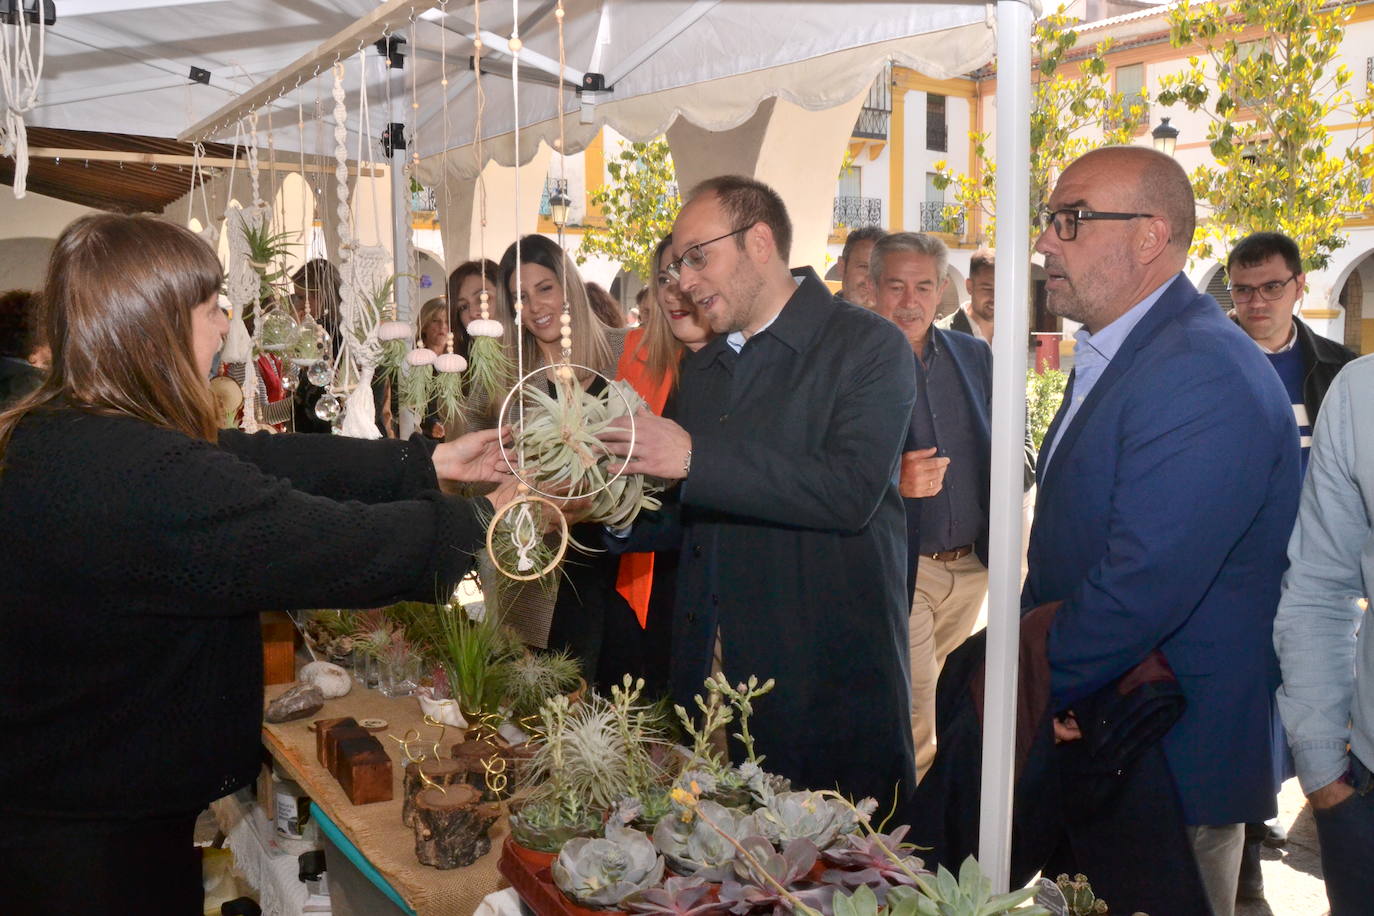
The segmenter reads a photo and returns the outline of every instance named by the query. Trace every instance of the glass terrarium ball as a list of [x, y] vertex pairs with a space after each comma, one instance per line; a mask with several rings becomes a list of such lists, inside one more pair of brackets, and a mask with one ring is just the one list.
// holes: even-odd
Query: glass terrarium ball
[[283, 311], [274, 309], [262, 318], [259, 335], [259, 346], [263, 349], [271, 350], [287, 348], [293, 343], [298, 333], [298, 326], [292, 317]]
[[294, 391], [299, 382], [299, 370], [293, 366], [288, 362], [284, 368], [281, 377], [281, 384], [284, 391], [288, 393]]
[[325, 387], [331, 382], [333, 373], [332, 368], [327, 361], [322, 359], [315, 362], [307, 369], [306, 376], [310, 383], [319, 387]]
[[333, 421], [340, 415], [342, 406], [338, 397], [326, 393], [320, 397], [316, 404], [315, 409], [316, 416], [323, 421]]

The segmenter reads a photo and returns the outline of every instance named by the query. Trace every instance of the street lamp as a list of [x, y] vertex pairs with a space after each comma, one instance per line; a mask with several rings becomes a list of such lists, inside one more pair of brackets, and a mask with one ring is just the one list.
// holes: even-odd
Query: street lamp
[[555, 182], [553, 192], [549, 199], [550, 217], [552, 222], [561, 229], [566, 226], [569, 216], [571, 201], [566, 192], [567, 188], [566, 180], [560, 179]]
[[1171, 125], [1169, 117], [1163, 117], [1160, 124], [1152, 130], [1151, 134], [1154, 149], [1172, 157], [1175, 152], [1179, 130]]

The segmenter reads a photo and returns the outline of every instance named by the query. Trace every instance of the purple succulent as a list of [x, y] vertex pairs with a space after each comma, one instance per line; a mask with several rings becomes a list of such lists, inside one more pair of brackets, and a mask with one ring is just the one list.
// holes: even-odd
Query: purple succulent
[[804, 838], [794, 839], [779, 854], [765, 837], [755, 836], [742, 839], [741, 844], [758, 864], [750, 863], [743, 855], [736, 858], [735, 869], [741, 881], [725, 880], [720, 891], [720, 902], [729, 906], [730, 912], [737, 915], [770, 910], [774, 916], [785, 916], [791, 912], [790, 902], [772, 883], [781, 885], [806, 905], [818, 910], [827, 910], [835, 891], [833, 886], [817, 884], [806, 879], [819, 857], [816, 845]]
[[719, 916], [727, 911], [729, 905], [718, 900], [713, 892], [714, 888], [704, 880], [693, 877], [673, 877], [666, 880], [661, 887], [650, 888], [632, 895], [622, 901], [621, 906], [631, 913], [653, 916]]
[[[873, 889], [881, 904], [889, 886], [915, 886], [916, 882], [906, 871], [921, 875], [930, 875], [919, 857], [903, 854], [915, 848], [912, 844], [902, 842], [910, 827], [903, 825], [888, 834], [850, 834], [842, 836], [839, 843], [823, 852], [822, 856], [827, 863], [837, 867], [824, 871], [822, 881], [846, 888], [855, 888], [864, 884]], [[899, 857], [905, 870], [892, 861], [887, 851], [891, 851]]]

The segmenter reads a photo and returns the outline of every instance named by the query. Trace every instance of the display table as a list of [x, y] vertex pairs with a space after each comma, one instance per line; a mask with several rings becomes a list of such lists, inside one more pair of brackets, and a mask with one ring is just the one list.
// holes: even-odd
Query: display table
[[[300, 721], [263, 725], [263, 743], [288, 776], [299, 784], [336, 829], [335, 845], [342, 840], [353, 846], [365, 861], [354, 864], [369, 866], [417, 916], [466, 916], [475, 912], [485, 896], [508, 885], [496, 870], [502, 844], [509, 829], [504, 816], [491, 827], [492, 850], [469, 867], [442, 871], [419, 864], [414, 853], [414, 832], [401, 823], [403, 756], [399, 744], [385, 736], [402, 737], [412, 728], [428, 739], [439, 734], [437, 729], [426, 726], [415, 698], [391, 698], [356, 685], [346, 697], [327, 700], [321, 711]], [[310, 726], [315, 719], [343, 717], [386, 719], [390, 726], [378, 735], [393, 763], [393, 800], [354, 807], [335, 779], [316, 759], [316, 737]], [[445, 754], [459, 736], [456, 729], [449, 729], [442, 742]], [[268, 702], [284, 691], [289, 684], [265, 688]]]

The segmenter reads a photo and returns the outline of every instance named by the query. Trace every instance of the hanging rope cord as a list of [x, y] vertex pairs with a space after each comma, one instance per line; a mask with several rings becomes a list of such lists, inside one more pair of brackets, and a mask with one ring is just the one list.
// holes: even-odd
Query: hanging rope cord
[[[24, 197], [29, 163], [27, 136], [24, 115], [35, 107], [45, 59], [46, 29], [43, 20], [43, 6], [52, 0], [38, 0], [36, 23], [30, 23], [21, 2], [15, 25], [4, 30], [4, 36], [0, 43], [0, 86], [5, 98], [5, 107], [0, 123], [0, 155], [12, 156], [15, 163], [13, 186], [16, 199]], [[37, 54], [35, 58], [32, 36], [35, 26], [38, 34]]]
[[[516, 342], [517, 368], [517, 378], [522, 385], [525, 377], [524, 345], [522, 267], [521, 237], [518, 230], [521, 176], [520, 159], [520, 109], [519, 78], [521, 41], [519, 33], [519, 0], [512, 0], [512, 26], [509, 49], [512, 56], [511, 71], [513, 110], [513, 132], [515, 165], [513, 183], [514, 198], [517, 220], [516, 224], [514, 273], [515, 287], [513, 310], [514, 337]], [[517, 397], [519, 439], [524, 439], [525, 431], [524, 397]], [[525, 465], [523, 450], [517, 449], [519, 467], [523, 470]]]
[[[555, 16], [557, 24], [559, 70], [557, 91], [559, 174], [558, 191], [566, 196], [566, 145], [564, 125], [563, 78], [565, 67], [564, 21], [565, 13], [562, 0], [558, 0]], [[568, 295], [568, 257], [565, 250], [565, 219], [557, 227], [560, 255], [563, 259], [562, 280], [563, 294], [562, 345], [561, 352], [563, 364], [568, 365], [572, 362], [571, 339], [571, 307]]]

